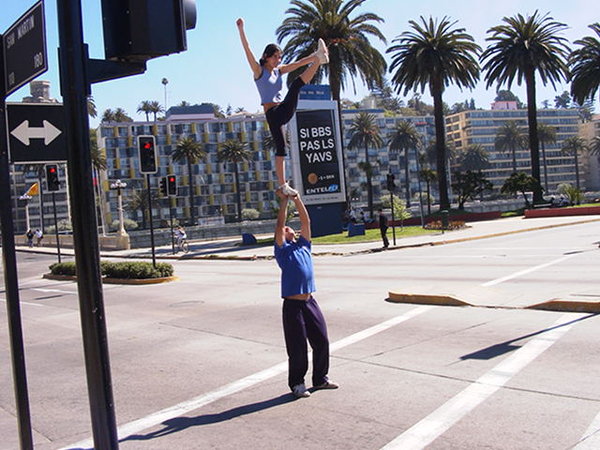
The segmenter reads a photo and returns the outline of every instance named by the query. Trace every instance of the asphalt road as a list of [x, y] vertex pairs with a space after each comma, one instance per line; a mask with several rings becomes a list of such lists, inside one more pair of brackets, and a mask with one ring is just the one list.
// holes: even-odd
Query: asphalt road
[[[545, 299], [568, 296], [600, 297], [600, 255], [597, 224], [586, 224], [442, 246], [357, 255], [316, 258], [317, 295], [328, 322], [332, 352], [330, 377], [341, 384], [340, 390], [315, 392], [309, 399], [293, 400], [286, 387], [286, 358], [281, 328], [278, 271], [274, 261], [174, 261], [178, 282], [159, 285], [137, 286], [106, 285], [104, 290], [116, 412], [123, 449], [209, 448], [328, 449], [430, 448], [435, 449], [537, 449], [596, 448], [600, 448], [600, 387], [597, 382], [600, 365], [600, 318], [591, 314], [538, 311], [516, 308]], [[83, 362], [76, 283], [42, 280], [39, 275], [56, 259], [45, 255], [19, 254], [19, 272], [30, 398], [36, 449], [76, 448], [89, 446], [91, 428]], [[18, 449], [7, 328], [0, 328], [0, 449]], [[503, 302], [502, 307], [448, 307], [387, 303], [388, 291], [402, 289], [452, 292], [480, 300], [480, 304]], [[0, 321], [7, 323], [5, 307], [0, 309]]]

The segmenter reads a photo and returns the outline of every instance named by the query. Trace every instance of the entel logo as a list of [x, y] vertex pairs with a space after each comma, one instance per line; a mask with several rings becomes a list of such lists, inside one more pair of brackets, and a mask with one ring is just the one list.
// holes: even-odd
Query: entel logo
[[339, 190], [339, 186], [337, 184], [333, 184], [329, 186], [328, 189], [329, 192], [335, 192]]

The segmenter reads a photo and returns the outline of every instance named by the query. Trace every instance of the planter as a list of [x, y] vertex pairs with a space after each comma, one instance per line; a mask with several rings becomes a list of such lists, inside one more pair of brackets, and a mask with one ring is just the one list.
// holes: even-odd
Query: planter
[[[138, 285], [156, 284], [161, 283], [169, 282], [178, 280], [178, 277], [174, 276], [169, 277], [152, 278], [142, 279], [122, 279], [102, 277], [102, 282], [108, 284]], [[77, 276], [61, 275], [55, 275], [48, 273], [43, 275], [43, 278], [52, 280], [65, 281], [77, 281]]]

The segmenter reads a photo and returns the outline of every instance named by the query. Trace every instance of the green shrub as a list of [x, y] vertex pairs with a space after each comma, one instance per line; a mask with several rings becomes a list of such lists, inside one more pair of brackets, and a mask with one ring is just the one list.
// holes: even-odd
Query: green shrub
[[[109, 278], [132, 279], [143, 279], [169, 277], [173, 275], [174, 271], [173, 266], [167, 263], [157, 263], [156, 268], [153, 267], [152, 263], [146, 262], [120, 262], [100, 261], [101, 274]], [[76, 276], [76, 267], [75, 262], [67, 262], [63, 263], [55, 263], [48, 267], [53, 275], [63, 275]]]
[[[424, 229], [439, 230], [444, 230], [443, 225], [441, 220], [437, 220], [429, 223], [425, 225]], [[456, 230], [461, 229], [466, 227], [466, 225], [464, 221], [450, 221], [448, 225], [447, 231], [448, 230]]]
[[61, 263], [55, 263], [49, 266], [52, 275], [61, 275], [76, 276], [76, 267], [75, 262], [63, 262]]

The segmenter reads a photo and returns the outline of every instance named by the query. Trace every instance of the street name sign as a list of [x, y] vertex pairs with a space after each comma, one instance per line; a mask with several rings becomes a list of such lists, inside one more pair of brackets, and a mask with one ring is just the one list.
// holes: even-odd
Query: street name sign
[[48, 69], [46, 43], [44, 7], [43, 0], [40, 0], [13, 24], [3, 35], [3, 46], [5, 58], [5, 68], [4, 79], [6, 95], [8, 95], [44, 72]]
[[61, 104], [53, 103], [44, 104], [24, 103], [8, 103], [7, 107], [9, 142], [10, 162], [15, 163], [40, 163], [59, 162], [67, 160], [67, 150], [66, 143], [64, 109]]

